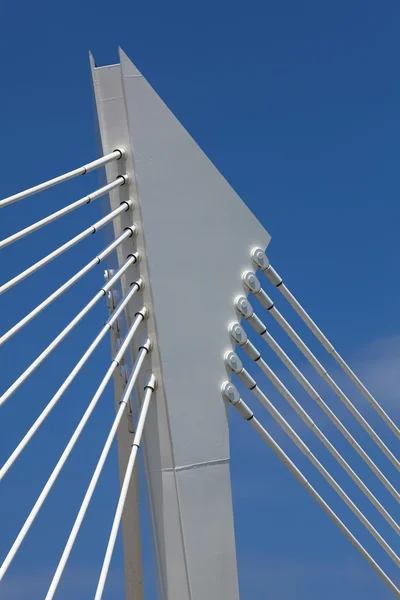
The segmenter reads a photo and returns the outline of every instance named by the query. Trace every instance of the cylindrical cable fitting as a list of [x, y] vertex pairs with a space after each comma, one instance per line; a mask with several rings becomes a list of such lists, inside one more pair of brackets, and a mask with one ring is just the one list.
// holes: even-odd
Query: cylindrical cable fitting
[[230, 382], [224, 382], [221, 388], [222, 393], [224, 398], [234, 405], [236, 405], [240, 400], [240, 395], [235, 385]]
[[246, 297], [244, 296], [240, 296], [235, 299], [235, 307], [244, 318], [248, 319], [252, 316], [254, 312], [252, 307], [250, 303]]
[[243, 346], [247, 355], [254, 361], [258, 361], [261, 357], [260, 353], [250, 340], [247, 340]]
[[251, 253], [251, 257], [254, 264], [256, 268], [259, 268], [264, 271], [264, 270], [268, 268], [269, 264], [269, 261], [264, 251], [260, 248], [254, 248]]
[[230, 335], [237, 344], [242, 345], [247, 341], [247, 335], [245, 331], [242, 326], [238, 323], [232, 323], [229, 327], [229, 331]]
[[253, 271], [246, 271], [242, 276], [242, 280], [244, 284], [249, 290], [255, 294], [256, 294], [260, 291], [261, 287], [261, 285], [258, 279]]
[[125, 147], [121, 146], [114, 150], [114, 152], [119, 152], [120, 154], [120, 156], [116, 159], [118, 160], [123, 159], [125, 158], [127, 153]]
[[256, 382], [250, 375], [247, 371], [246, 369], [242, 369], [237, 375], [238, 377], [246, 387], [250, 390], [254, 390], [257, 386]]
[[253, 418], [254, 414], [248, 406], [248, 405], [244, 403], [242, 399], [240, 399], [238, 403], [235, 404], [235, 407], [241, 415], [245, 420], [249, 421]]
[[243, 366], [242, 362], [236, 353], [232, 351], [229, 351], [225, 354], [224, 359], [225, 363], [231, 370], [237, 374], [241, 371], [243, 370]]

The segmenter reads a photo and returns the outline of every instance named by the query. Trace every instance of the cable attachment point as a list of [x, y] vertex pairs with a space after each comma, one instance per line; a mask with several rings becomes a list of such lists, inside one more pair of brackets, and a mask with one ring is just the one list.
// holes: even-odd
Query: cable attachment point
[[240, 395], [235, 385], [230, 382], [224, 382], [221, 388], [222, 394], [224, 398], [234, 405], [240, 402]]
[[148, 311], [147, 307], [143, 306], [141, 310], [135, 313], [135, 317], [139, 315], [141, 315], [144, 321], [145, 320], [146, 320], [149, 315], [149, 311]]
[[140, 349], [145, 349], [147, 353], [151, 351], [153, 346], [152, 342], [150, 338], [146, 338], [148, 339], [140, 346], [139, 345], [138, 351], [142, 350]]
[[115, 148], [114, 152], [119, 152], [120, 154], [120, 156], [116, 159], [118, 160], [123, 159], [125, 158], [127, 153], [125, 147], [122, 146]]
[[121, 178], [123, 179], [123, 183], [121, 185], [129, 184], [130, 180], [130, 178], [129, 174], [125, 173], [125, 174], [117, 176], [117, 179]]
[[128, 226], [124, 228], [124, 231], [130, 231], [131, 233], [129, 237], [136, 236], [138, 232], [137, 226], [134, 223], [132, 226]]
[[241, 346], [245, 344], [248, 338], [246, 333], [242, 326], [238, 323], [232, 323], [229, 327], [229, 331], [230, 335], [237, 344], [241, 345]]
[[248, 319], [252, 316], [254, 312], [252, 307], [250, 303], [245, 296], [240, 296], [236, 298], [235, 303], [235, 307], [244, 318]]
[[145, 391], [148, 387], [149, 388], [154, 391], [157, 387], [157, 380], [154, 374], [152, 373], [147, 383], [144, 387]]
[[139, 277], [137, 280], [130, 283], [130, 287], [135, 286], [136, 286], [138, 290], [143, 289], [145, 284], [144, 285], [144, 281], [142, 277]]
[[[140, 261], [140, 255], [138, 251], [133, 252], [135, 253], [130, 253], [127, 255], [127, 259], [132, 258], [134, 259], [133, 265]], [[128, 229], [130, 229], [129, 227]]]
[[[260, 283], [253, 271], [248, 271], [243, 274], [242, 279], [245, 286], [255, 295], [256, 295], [260, 303], [268, 310], [273, 309], [274, 304], [270, 297], [269, 297], [261, 287]], [[272, 267], [268, 267], [266, 271], [267, 277], [271, 268]]]
[[259, 268], [264, 271], [265, 270], [269, 267], [269, 260], [264, 251], [260, 248], [254, 248], [251, 252], [251, 257], [254, 264], [256, 268]]
[[242, 280], [244, 284], [252, 293], [257, 294], [261, 289], [261, 285], [258, 279], [253, 271], [246, 271], [242, 276]]
[[240, 373], [243, 369], [243, 364], [239, 357], [236, 353], [232, 351], [229, 351], [225, 354], [224, 359], [225, 365], [230, 369], [237, 374], [238, 373]]

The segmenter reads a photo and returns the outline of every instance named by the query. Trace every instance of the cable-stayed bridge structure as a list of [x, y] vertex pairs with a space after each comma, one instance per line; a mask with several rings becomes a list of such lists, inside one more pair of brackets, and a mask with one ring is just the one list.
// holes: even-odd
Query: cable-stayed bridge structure
[[[143, 585], [137, 457], [142, 447], [160, 597], [164, 600], [236, 600], [239, 594], [230, 472], [229, 412], [236, 409], [310, 495], [394, 595], [400, 599], [399, 583], [369, 548], [378, 548], [399, 569], [399, 427], [380, 400], [374, 397], [300, 303], [301, 290], [294, 296], [268, 259], [270, 236], [127, 57], [121, 50], [119, 64], [98, 68], [91, 56], [100, 158], [0, 201], [1, 215], [20, 202], [40, 202], [40, 194], [94, 171], [101, 173], [99, 188], [18, 230], [6, 231], [0, 242], [0, 252], [10, 252], [32, 234], [43, 237], [53, 224], [73, 213], [63, 236], [67, 240], [36, 260], [24, 253], [24, 265], [0, 284], [0, 295], [14, 293], [37, 273], [86, 243], [88, 250], [93, 239], [106, 239], [106, 246], [92, 251], [90, 260], [36, 303], [27, 295], [20, 303], [21, 317], [0, 333], [0, 351], [6, 353], [10, 342], [18, 349], [18, 337], [48, 310], [57, 312], [57, 301], [74, 292], [79, 309], [63, 327], [56, 327], [51, 340], [34, 339], [34, 356], [20, 374], [0, 390], [0, 427], [15, 432], [13, 445], [1, 444], [0, 469], [1, 504], [14, 502], [6, 487], [9, 476], [17, 477], [22, 458], [33, 451], [54, 408], [70, 400], [69, 392], [74, 388], [80, 415], [69, 431], [61, 451], [45, 448], [53, 467], [36, 486], [37, 494], [28, 512], [13, 519], [13, 540], [0, 539], [0, 595], [10, 568], [29, 539], [31, 529], [46, 507], [47, 499], [79, 446], [110, 384], [114, 387], [115, 409], [92, 465], [90, 478], [81, 484], [79, 509], [59, 545], [55, 568], [48, 579], [45, 600], [58, 597], [73, 549], [92, 505], [115, 442], [118, 447], [120, 489], [117, 503], [101, 523], [108, 536], [92, 597], [96, 600], [106, 597], [108, 576], [119, 530], [123, 533], [126, 600], [142, 600], [147, 597]], [[107, 306], [108, 318], [99, 324], [84, 352], [72, 351], [71, 368], [49, 396], [35, 406], [36, 395], [28, 397], [34, 418], [25, 430], [18, 420], [7, 422], [7, 407], [18, 401], [23, 411], [24, 389], [37, 370], [44, 375], [50, 359], [102, 303]], [[271, 432], [271, 417], [335, 493], [335, 501], [328, 500], [291, 459]], [[305, 442], [303, 427], [294, 428], [269, 395], [269, 383], [336, 462], [334, 474]], [[297, 313], [325, 354], [337, 363], [338, 370], [331, 371], [283, 314]], [[272, 357], [276, 358], [318, 408], [319, 420], [312, 418], [305, 402], [285, 385]], [[367, 548], [337, 511], [341, 502], [373, 540]], [[104, 215], [86, 227], [80, 215], [99, 199]], [[111, 344], [111, 359], [104, 369], [92, 366], [101, 343]], [[88, 395], [75, 385], [84, 378], [89, 364], [97, 376]], [[79, 284], [90, 275], [98, 284], [90, 298], [81, 298]], [[367, 514], [351, 496], [355, 485], [371, 506]], [[343, 373], [364, 404], [343, 389], [338, 372]], [[320, 389], [323, 381], [334, 392], [328, 400]], [[374, 425], [378, 420], [387, 430], [384, 440]], [[346, 442], [346, 453], [337, 448], [337, 434]], [[274, 321], [283, 342], [270, 329]], [[379, 463], [369, 449], [373, 446], [380, 455]], [[280, 300], [275, 303], [271, 297], [275, 287]], [[295, 347], [306, 361], [296, 359]], [[266, 448], [265, 463], [272, 454]]]

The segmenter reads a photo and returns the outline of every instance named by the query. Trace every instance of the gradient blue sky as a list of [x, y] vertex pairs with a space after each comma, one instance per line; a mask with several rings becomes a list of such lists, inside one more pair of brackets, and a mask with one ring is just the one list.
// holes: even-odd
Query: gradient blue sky
[[[3, 169], [0, 187], [1, 198], [93, 159], [96, 145], [88, 50], [92, 50], [98, 65], [116, 63], [119, 44], [273, 236], [269, 254], [277, 270], [395, 419], [399, 417], [400, 350], [399, 293], [399, 222], [400, 86], [398, 74], [400, 4], [392, 0], [343, 2], [234, 2], [230, 1], [85, 3], [4, 3], [1, 12], [2, 93], [0, 99], [1, 162]], [[393, 597], [335, 526], [237, 415], [232, 415], [232, 473], [241, 595], [242, 600], [326, 598], [389, 600]], [[4, 600], [19, 600], [43, 597], [112, 418], [112, 391], [110, 387], [4, 581]], [[10, 545], [84, 408], [110, 358], [105, 343], [4, 481], [0, 497], [1, 557]], [[0, 426], [0, 454], [2, 463], [94, 336], [106, 315], [101, 304], [3, 408]], [[108, 464], [57, 598], [83, 600], [93, 595], [117, 497], [115, 452]], [[3, 391], [97, 290], [103, 274], [99, 267], [0, 351]], [[3, 332], [90, 259], [105, 244], [100, 233], [0, 299]], [[36, 235], [2, 252], [1, 277], [2, 283], [99, 217], [101, 204], [94, 204], [49, 227], [45, 236]], [[3, 237], [96, 188], [97, 174], [11, 207], [1, 213], [0, 232]], [[286, 438], [271, 424], [270, 430], [386, 570], [396, 578], [395, 567]], [[265, 381], [266, 391], [396, 549], [399, 540]], [[385, 505], [399, 518], [399, 508], [280, 366], [265, 350], [280, 375], [307, 407]], [[393, 482], [397, 474], [321, 382], [320, 391]], [[120, 543], [116, 552], [105, 598], [117, 600], [124, 598]], [[354, 400], [394, 451], [394, 439], [367, 408], [365, 400], [330, 365]], [[145, 542], [145, 571], [148, 599], [154, 597], [149, 547]], [[290, 309], [280, 302], [281, 309], [310, 344], [313, 340]], [[271, 330], [301, 366], [302, 358], [271, 323]]]

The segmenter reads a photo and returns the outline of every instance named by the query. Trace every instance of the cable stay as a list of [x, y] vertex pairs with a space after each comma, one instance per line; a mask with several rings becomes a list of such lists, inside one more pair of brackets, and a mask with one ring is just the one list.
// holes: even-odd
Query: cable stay
[[[143, 282], [141, 278], [139, 280], [132, 283], [128, 292], [115, 309], [92, 343], [72, 370], [54, 395], [9, 457], [0, 469], [0, 481], [1, 481], [32, 438], [73, 381], [79, 373], [105, 336], [109, 333], [113, 326], [128, 304], [136, 292], [141, 289]], [[137, 318], [140, 322], [141, 314]]]
[[106, 258], [128, 238], [132, 236], [134, 232], [134, 228], [130, 228], [126, 230], [106, 248], [88, 263], [73, 276], [44, 300], [36, 307], [32, 310], [15, 325], [0, 337], [0, 346], [1, 346], [12, 337], [39, 314], [48, 306], [74, 285], [78, 281], [95, 266], [101, 263]]
[[133, 264], [137, 261], [137, 254], [131, 254], [122, 266], [115, 274], [84, 307], [54, 339], [30, 365], [0, 397], [0, 406], [6, 402], [10, 397], [49, 355], [74, 328], [90, 311], [101, 298], [105, 296], [108, 292], [129, 268]]
[[[234, 324], [231, 328], [235, 342], [237, 337], [240, 337], [240, 345], [249, 358], [255, 362], [276, 388], [288, 402], [305, 424], [309, 427], [351, 478], [398, 535], [400, 535], [400, 527], [373, 494], [324, 434], [272, 370], [262, 357], [259, 351], [247, 338], [246, 334], [239, 324]], [[231, 362], [239, 359], [235, 353], [229, 353], [227, 361]], [[396, 494], [396, 499], [400, 502], [400, 495]], [[236, 368], [234, 362], [232, 364], [236, 373]]]
[[122, 213], [131, 209], [133, 205], [132, 200], [123, 201], [123, 202], [106, 216], [87, 228], [83, 231], [55, 250], [44, 257], [4, 284], [0, 286], [0, 294], [4, 293], [29, 276], [39, 269], [46, 265], [57, 257], [71, 248], [90, 235], [95, 233]]
[[123, 176], [118, 176], [117, 179], [110, 183], [78, 200], [57, 211], [12, 235], [0, 241], [0, 249], [1, 249], [21, 239], [47, 225], [78, 208], [95, 200], [105, 195], [114, 189], [124, 184], [127, 179], [127, 175]]
[[124, 148], [118, 148], [112, 152], [83, 166], [40, 184], [21, 192], [8, 197], [0, 201], [0, 209], [8, 205], [48, 189], [56, 185], [60, 184], [78, 176], [82, 175], [99, 168], [111, 162], [125, 157], [126, 153]]
[[145, 387], [145, 392], [136, 430], [133, 441], [132, 448], [126, 470], [122, 486], [106, 551], [98, 583], [95, 595], [94, 600], [101, 600], [103, 593], [119, 528], [129, 487], [133, 472], [147, 414], [149, 407], [152, 394], [156, 386], [156, 379], [152, 373]]
[[113, 374], [123, 358], [130, 343], [138, 329], [140, 324], [146, 315], [146, 311], [144, 307], [134, 320], [128, 331], [121, 346], [116, 354], [90, 402], [86, 410], [63, 452], [41, 492], [37, 500], [0, 567], [0, 581], [1, 581], [20, 547], [51, 489], [79, 438], [90, 417], [94, 410]]
[[[352, 501], [346, 493], [315, 456], [299, 436], [270, 401], [244, 367], [238, 356], [234, 353], [228, 353], [225, 360], [226, 364], [238, 377], [244, 384], [264, 406], [285, 432], [300, 450], [316, 468], [364, 526], [370, 533], [395, 563], [400, 568], [400, 559], [394, 551], [365, 516]], [[277, 387], [287, 399], [291, 396], [281, 382], [276, 378]], [[316, 425], [313, 430], [317, 433]], [[320, 440], [326, 439], [323, 435]], [[334, 446], [329, 446], [330, 451]]]
[[318, 373], [327, 383], [380, 449], [395, 467], [400, 471], [400, 463], [376, 432], [361, 414], [342, 390], [333, 379], [311, 351], [278, 310], [271, 299], [262, 288], [259, 281], [253, 272], [249, 271], [243, 275], [243, 282], [246, 287], [277, 322], [287, 334]]
[[[119, 403], [119, 408], [97, 464], [74, 523], [46, 596], [44, 600], [52, 600], [55, 594], [82, 523], [109, 453], [110, 449], [123, 415], [125, 411], [145, 358], [147, 353], [151, 350], [151, 343], [148, 338], [145, 343], [139, 347], [138, 355], [122, 396]], [[138, 428], [141, 422], [139, 417]], [[142, 421], [145, 417], [145, 412], [142, 419]], [[143, 404], [142, 415], [144, 409]]]
[[373, 396], [357, 376], [328, 339], [285, 285], [282, 279], [269, 262], [268, 258], [262, 249], [257, 248], [252, 251], [252, 257], [255, 267], [261, 269], [271, 283], [277, 288], [325, 349], [335, 360], [342, 369], [388, 426], [395, 435], [400, 439], [400, 429], [387, 414], [380, 404]]
[[333, 521], [337, 526], [363, 557], [397, 598], [400, 598], [400, 591], [396, 585], [382, 569], [364, 547], [323, 499], [268, 432], [256, 418], [248, 405], [244, 402], [235, 386], [231, 382], [226, 382], [222, 387], [222, 391], [224, 398], [232, 404], [243, 418], [248, 421], [258, 434], [268, 445], [281, 461], [301, 484], [306, 489]]
[[[366, 452], [355, 439], [341, 421], [324, 401], [309, 382], [267, 330], [266, 326], [254, 312], [253, 308], [249, 301], [243, 296], [238, 298], [235, 304], [239, 312], [250, 324], [255, 331], [261, 336], [294, 376], [308, 394], [319, 406], [334, 424], [379, 480], [397, 501], [400, 502], [400, 495], [398, 492]], [[254, 346], [247, 340], [247, 336], [239, 324], [232, 324], [230, 331], [232, 336], [235, 341], [244, 348], [245, 352], [252, 358], [257, 355], [255, 351], [250, 350]]]

